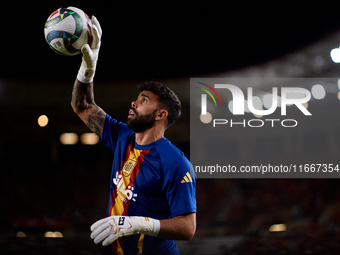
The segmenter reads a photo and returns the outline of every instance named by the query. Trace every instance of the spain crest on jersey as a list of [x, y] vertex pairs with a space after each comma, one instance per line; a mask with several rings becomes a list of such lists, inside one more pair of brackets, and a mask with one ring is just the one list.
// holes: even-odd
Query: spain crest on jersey
[[125, 163], [122, 170], [123, 170], [122, 173], [124, 177], [126, 177], [130, 176], [131, 173], [135, 166], [136, 166], [137, 162], [134, 157], [133, 158], [129, 158]]

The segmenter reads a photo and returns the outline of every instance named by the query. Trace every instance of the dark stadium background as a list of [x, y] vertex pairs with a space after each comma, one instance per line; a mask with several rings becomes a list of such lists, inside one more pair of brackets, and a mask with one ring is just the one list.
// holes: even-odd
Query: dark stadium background
[[[130, 102], [137, 96], [136, 85], [146, 80], [155, 79], [171, 86], [183, 101], [183, 117], [165, 135], [190, 158], [189, 121], [189, 78], [219, 74], [234, 75], [247, 75], [247, 70], [266, 70], [266, 63], [277, 63], [283, 59], [283, 65], [297, 66], [294, 60], [284, 62], [286, 55], [303, 54], [303, 50], [325, 39], [329, 44], [319, 44], [318, 48], [326, 56], [323, 70], [310, 68], [301, 75], [313, 76], [337, 77], [339, 67], [329, 59], [329, 50], [340, 45], [340, 40], [329, 43], [326, 38], [339, 38], [340, 23], [337, 7], [320, 3], [314, 5], [300, 2], [264, 1], [183, 2], [177, 3], [166, 1], [151, 3], [124, 1], [101, 3], [62, 1], [36, 5], [29, 2], [13, 2], [1, 7], [2, 23], [0, 66], [0, 104], [1, 114], [0, 137], [1, 201], [0, 226], [0, 254], [98, 254], [99, 250], [89, 238], [89, 226], [104, 215], [108, 197], [111, 162], [111, 155], [104, 145], [62, 145], [59, 141], [60, 134], [67, 132], [81, 134], [89, 131], [73, 112], [70, 106], [72, 86], [81, 62], [81, 56], [63, 57], [53, 53], [44, 40], [43, 25], [48, 16], [59, 7], [75, 6], [81, 8], [89, 15], [95, 14], [103, 27], [102, 45], [95, 80], [95, 100], [106, 112], [120, 120], [125, 121]], [[204, 254], [204, 249], [197, 250], [200, 244], [210, 248], [209, 255], [219, 248], [218, 254], [269, 254], [273, 253], [292, 254], [337, 254], [340, 236], [339, 179], [253, 179], [198, 179], [197, 184], [198, 223], [196, 237], [189, 243], [178, 242], [182, 254]], [[268, 231], [270, 225], [293, 219], [297, 226], [282, 233], [272, 233]], [[37, 126], [37, 118], [42, 114], [49, 116], [49, 124], [43, 128]], [[45, 231], [60, 231], [64, 238], [44, 238]], [[302, 65], [309, 66], [315, 56], [310, 52], [303, 57]], [[326, 124], [338, 128], [339, 119]], [[19, 231], [26, 233], [26, 238], [17, 237]], [[226, 210], [232, 211], [225, 217]], [[326, 155], [315, 155], [321, 158]]]

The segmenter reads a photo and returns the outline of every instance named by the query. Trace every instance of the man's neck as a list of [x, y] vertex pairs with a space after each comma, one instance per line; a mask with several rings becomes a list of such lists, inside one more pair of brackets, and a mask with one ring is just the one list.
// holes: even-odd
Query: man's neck
[[154, 128], [151, 128], [145, 131], [136, 133], [135, 138], [136, 143], [140, 145], [144, 145], [149, 144], [158, 140], [164, 137], [164, 131], [158, 131]]

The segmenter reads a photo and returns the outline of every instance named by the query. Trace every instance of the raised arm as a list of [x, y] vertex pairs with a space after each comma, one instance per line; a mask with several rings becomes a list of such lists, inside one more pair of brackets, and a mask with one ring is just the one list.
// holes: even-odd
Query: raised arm
[[91, 46], [87, 44], [84, 45], [81, 50], [83, 55], [81, 65], [73, 88], [71, 105], [73, 109], [89, 128], [96, 134], [101, 137], [106, 114], [101, 108], [96, 105], [94, 101], [93, 82], [93, 78], [94, 76], [100, 48], [101, 44], [101, 40], [102, 30], [100, 25], [97, 19], [93, 15], [91, 21], [92, 22], [91, 31], [93, 38], [91, 44]]
[[89, 83], [83, 83], [76, 79], [73, 89], [71, 105], [76, 114], [77, 114], [90, 129], [94, 133], [101, 137], [106, 114], [100, 107], [95, 104], [94, 99], [93, 86], [93, 82]]

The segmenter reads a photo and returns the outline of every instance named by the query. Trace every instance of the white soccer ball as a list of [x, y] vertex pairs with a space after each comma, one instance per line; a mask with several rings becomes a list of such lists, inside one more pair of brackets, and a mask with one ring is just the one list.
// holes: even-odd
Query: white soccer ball
[[45, 24], [44, 30], [45, 38], [50, 47], [57, 53], [61, 55], [67, 56], [71, 56], [79, 54], [81, 47], [85, 44], [90, 44], [92, 40], [91, 27], [91, 22], [87, 14], [80, 9], [75, 7], [69, 7], [65, 8], [60, 8], [53, 12], [48, 18]]

